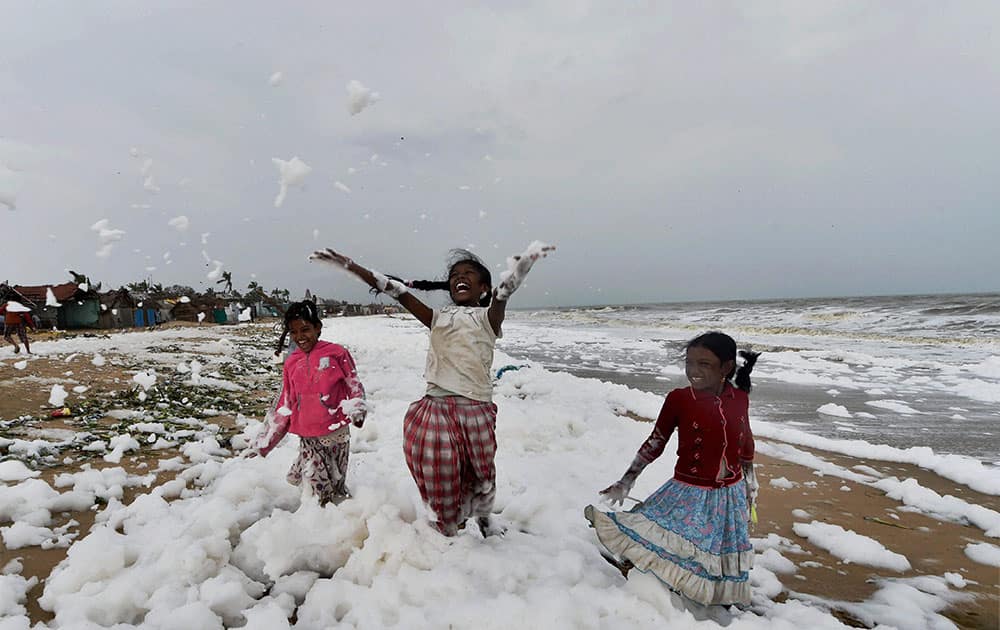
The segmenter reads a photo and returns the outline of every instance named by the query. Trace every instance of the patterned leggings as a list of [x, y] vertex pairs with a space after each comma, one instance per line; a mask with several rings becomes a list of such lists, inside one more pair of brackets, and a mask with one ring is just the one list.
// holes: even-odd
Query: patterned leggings
[[404, 420], [404, 452], [407, 465], [424, 501], [433, 512], [435, 520], [432, 525], [446, 536], [453, 536], [470, 516], [489, 516], [495, 499], [496, 404], [477, 401], [458, 396], [436, 397], [426, 396], [411, 404]]
[[[349, 496], [346, 481], [350, 450], [349, 436], [346, 426], [331, 435], [317, 437], [300, 437], [299, 456], [293, 463], [286, 477], [287, 481], [292, 484], [308, 483], [313, 494], [317, 496], [321, 505], [331, 502], [338, 502]], [[347, 435], [348, 441], [342, 439]]]

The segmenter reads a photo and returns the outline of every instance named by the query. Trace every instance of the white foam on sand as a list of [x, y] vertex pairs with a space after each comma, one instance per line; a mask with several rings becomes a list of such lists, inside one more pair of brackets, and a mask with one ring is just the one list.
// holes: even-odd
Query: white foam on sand
[[1000, 567], [1000, 547], [989, 543], [970, 543], [965, 548], [965, 554], [974, 561], [989, 566]]
[[[285, 628], [297, 602], [298, 627], [414, 628], [441, 627], [513, 628], [648, 627], [661, 624], [680, 629], [714, 627], [677, 608], [663, 584], [639, 574], [627, 582], [598, 556], [594, 534], [582, 517], [581, 506], [598, 500], [597, 491], [616, 479], [651, 429], [621, 416], [625, 412], [654, 418], [663, 402], [660, 396], [617, 385], [529, 366], [506, 372], [497, 384], [497, 520], [509, 528], [506, 537], [483, 539], [473, 526], [451, 540], [434, 532], [403, 458], [400, 422], [409, 404], [423, 395], [426, 329], [410, 318], [362, 317], [329, 321], [323, 337], [350, 347], [374, 408], [362, 430], [352, 430], [352, 453], [348, 483], [353, 498], [322, 508], [284, 480], [298, 442], [290, 436], [266, 458], [235, 459], [210, 434], [183, 447], [184, 461], [194, 462], [178, 472], [177, 479], [139, 496], [127, 507], [112, 495], [88, 537], [72, 542], [67, 557], [47, 579], [39, 605], [55, 614], [52, 628], [141, 623], [150, 627], [232, 627], [247, 622]], [[794, 542], [767, 537], [757, 549], [768, 556], [751, 576], [756, 590], [753, 613], [737, 614], [729, 628], [759, 630], [844, 627], [836, 618], [807, 597], [786, 591], [787, 601], [772, 601], [784, 589], [775, 573], [787, 570]], [[130, 478], [74, 477], [74, 489], [59, 493], [37, 478], [0, 488], [0, 517], [50, 529], [53, 511], [89, 508], [98, 490], [117, 493]], [[118, 352], [146, 361], [157, 344], [203, 344], [204, 329], [178, 329], [74, 339], [38, 343], [40, 354]], [[640, 476], [632, 495], [645, 497], [671, 476], [676, 456], [669, 449]], [[907, 612], [890, 608], [878, 613], [879, 623], [901, 626]], [[261, 425], [250, 420], [234, 444], [247, 444]], [[493, 368], [521, 364], [498, 350]], [[111, 448], [126, 454], [131, 437], [123, 434]], [[851, 543], [846, 532], [829, 538]], [[218, 343], [219, 357], [227, 357], [225, 344]]]
[[816, 521], [809, 523], [794, 523], [793, 530], [796, 534], [808, 539], [812, 543], [844, 561], [902, 572], [910, 570], [911, 566], [905, 556], [888, 550], [879, 542], [869, 537], [858, 534], [852, 530], [846, 530], [838, 525]]

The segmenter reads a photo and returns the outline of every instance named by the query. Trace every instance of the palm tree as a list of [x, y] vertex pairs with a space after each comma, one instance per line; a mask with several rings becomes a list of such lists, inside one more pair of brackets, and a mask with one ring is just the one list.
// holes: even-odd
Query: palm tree
[[221, 278], [215, 282], [219, 284], [225, 283], [224, 293], [231, 293], [233, 288], [232, 285], [232, 274], [228, 271], [224, 271]]

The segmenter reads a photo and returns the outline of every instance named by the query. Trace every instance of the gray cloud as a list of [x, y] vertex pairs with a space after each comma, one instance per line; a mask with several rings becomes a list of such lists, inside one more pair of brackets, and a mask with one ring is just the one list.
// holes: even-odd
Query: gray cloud
[[[517, 301], [522, 304], [630, 302], [685, 299], [996, 290], [999, 183], [997, 174], [1000, 45], [989, 31], [1000, 15], [995, 4], [754, 3], [735, 6], [693, 6], [686, 3], [596, 3], [557, 1], [468, 9], [456, 2], [428, 6], [318, 3], [200, 3], [142, 6], [121, 2], [51, 5], [6, 2], [0, 82], [0, 161], [17, 174], [18, 209], [6, 213], [1, 276], [23, 283], [58, 281], [68, 266], [115, 285], [152, 273], [154, 281], [208, 286], [199, 233], [212, 232], [207, 249], [244, 287], [253, 272], [261, 283], [359, 300], [363, 286], [304, 261], [313, 246], [332, 245], [378, 268], [412, 277], [438, 274], [448, 248], [472, 245], [493, 266], [535, 238], [558, 243], [559, 251], [532, 275]], [[314, 168], [302, 189], [291, 189], [282, 208], [273, 208], [278, 178], [270, 159], [297, 156]], [[352, 78], [381, 93], [382, 100], [355, 117], [348, 113], [345, 86]], [[102, 217], [127, 233], [106, 260], [94, 256], [100, 244], [89, 226]], [[146, 192], [132, 146], [150, 158], [159, 194]], [[181, 213], [192, 221], [185, 235], [166, 224]], [[278, 70], [285, 78], [276, 88], [267, 81]]]

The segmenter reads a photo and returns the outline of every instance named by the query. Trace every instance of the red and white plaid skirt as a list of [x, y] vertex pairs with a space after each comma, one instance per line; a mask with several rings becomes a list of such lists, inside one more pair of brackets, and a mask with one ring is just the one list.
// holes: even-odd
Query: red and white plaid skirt
[[494, 403], [478, 401], [459, 396], [436, 397], [426, 396], [410, 405], [404, 420], [404, 448], [406, 462], [424, 501], [433, 512], [432, 524], [445, 535], [455, 535], [462, 524], [471, 516], [489, 516], [495, 497], [495, 461], [496, 447], [495, 428], [497, 408]]

